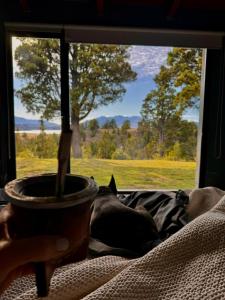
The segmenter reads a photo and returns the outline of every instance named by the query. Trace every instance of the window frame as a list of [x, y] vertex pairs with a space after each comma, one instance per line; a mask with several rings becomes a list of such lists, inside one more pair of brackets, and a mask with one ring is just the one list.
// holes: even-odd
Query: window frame
[[[177, 30], [173, 31], [169, 30], [138, 29], [126, 28], [116, 28], [85, 26], [69, 26], [37, 24], [28, 24], [6, 23], [4, 35], [5, 39], [6, 74], [7, 80], [7, 101], [3, 104], [7, 113], [4, 117], [4, 123], [8, 124], [7, 133], [8, 153], [4, 152], [2, 156], [8, 156], [9, 162], [6, 167], [7, 171], [7, 176], [0, 183], [2, 187], [7, 182], [15, 178], [16, 174], [15, 140], [14, 133], [14, 108], [12, 54], [11, 40], [12, 36], [23, 36], [39, 38], [56, 38], [60, 39], [60, 44], [61, 56], [60, 60], [61, 78], [61, 105], [62, 127], [65, 129], [70, 127], [69, 98], [69, 80], [65, 79], [69, 77], [68, 68], [68, 52], [69, 42], [72, 42], [71, 34], [77, 36], [76, 42], [95, 42], [100, 33], [104, 33], [98, 42], [114, 43], [116, 38], [116, 33], [120, 32], [128, 34], [128, 38], [124, 40], [124, 44], [129, 44], [129, 39], [137, 41], [143, 45], [151, 45], [157, 41], [157, 45], [166, 46], [170, 44], [167, 39], [176, 35], [176, 38], [172, 40], [177, 42], [171, 46], [181, 46], [186, 47], [188, 42], [189, 47], [194, 38], [194, 43], [191, 47], [203, 45], [207, 45], [218, 50], [224, 46], [222, 42], [222, 33], [212, 33], [194, 32]], [[203, 153], [204, 149], [202, 145], [207, 146], [208, 141], [204, 143], [204, 136], [203, 131], [207, 132], [207, 127], [203, 122], [205, 114], [205, 87], [202, 81], [201, 100], [204, 104], [201, 109], [200, 118], [199, 131], [197, 152], [198, 151], [197, 180], [197, 186], [205, 186], [207, 181], [202, 174], [205, 170], [206, 163], [205, 162], [206, 158]], [[184, 41], [186, 45], [182, 45], [182, 36]], [[90, 34], [92, 29], [95, 35]], [[0, 142], [3, 143], [3, 140], [0, 136]], [[132, 33], [135, 33], [135, 37], [132, 37]], [[126, 193], [133, 192], [130, 189]], [[208, 67], [205, 65], [204, 71]], [[197, 37], [202, 36], [200, 40]], [[108, 37], [105, 33], [109, 33]], [[207, 65], [207, 58], [205, 60]]]

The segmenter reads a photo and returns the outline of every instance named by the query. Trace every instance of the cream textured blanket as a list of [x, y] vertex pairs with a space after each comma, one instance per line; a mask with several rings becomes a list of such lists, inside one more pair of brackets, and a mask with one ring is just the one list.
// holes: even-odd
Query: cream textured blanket
[[[81, 262], [77, 264], [72, 264], [57, 271], [52, 280], [51, 287], [51, 291], [49, 297], [44, 299], [64, 300], [75, 299], [95, 300], [98, 299], [172, 299], [202, 299], [225, 299], [225, 195], [211, 210], [199, 216], [174, 235], [142, 257], [134, 260], [127, 260], [121, 257], [107, 256]], [[18, 299], [36, 299], [36, 290], [32, 287], [31, 278], [26, 278], [16, 281], [13, 286], [5, 292], [1, 299], [7, 300]]]

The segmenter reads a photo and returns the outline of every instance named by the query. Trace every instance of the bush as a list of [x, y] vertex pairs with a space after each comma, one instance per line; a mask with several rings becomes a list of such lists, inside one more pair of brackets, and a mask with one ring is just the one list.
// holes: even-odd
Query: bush
[[97, 156], [98, 158], [107, 159], [111, 159], [112, 155], [115, 151], [116, 149], [116, 145], [114, 140], [114, 136], [112, 135], [108, 132], [104, 132], [104, 133], [102, 136], [101, 140], [97, 143], [98, 147]]
[[114, 153], [113, 151], [112, 158], [112, 159], [119, 160], [125, 160], [130, 159], [129, 155], [126, 153], [121, 149], [116, 149]]
[[17, 157], [22, 158], [33, 158], [34, 156], [32, 152], [28, 149], [25, 149], [19, 152], [18, 153]]
[[173, 146], [172, 150], [168, 152], [167, 159], [172, 160], [181, 160], [183, 158], [181, 146], [179, 142], [176, 142]]

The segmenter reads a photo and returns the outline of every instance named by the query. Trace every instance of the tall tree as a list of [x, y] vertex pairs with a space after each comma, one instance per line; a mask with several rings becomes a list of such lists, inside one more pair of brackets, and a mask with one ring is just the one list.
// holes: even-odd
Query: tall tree
[[202, 49], [198, 48], [174, 48], [168, 53], [167, 64], [161, 67], [159, 74], [156, 75], [155, 79], [156, 83], [166, 80], [167, 84], [175, 88], [175, 97], [174, 99], [175, 103], [180, 110], [182, 114], [187, 108], [195, 106], [197, 107], [199, 106], [200, 86], [201, 79], [202, 57]]
[[167, 136], [166, 131], [167, 133], [167, 128], [171, 127], [171, 123], [180, 118], [180, 113], [179, 115], [178, 109], [174, 102], [175, 95], [175, 91], [171, 86], [167, 85], [166, 81], [159, 82], [157, 88], [149, 93], [144, 100], [142, 107], [141, 113], [144, 121], [150, 123], [151, 129], [154, 134], [153, 138], [158, 145], [159, 156], [163, 157], [165, 153], [165, 148]]
[[[141, 112], [144, 122], [148, 122], [152, 132], [153, 132], [152, 139], [156, 141], [158, 145], [158, 152], [161, 157], [165, 155], [167, 149], [178, 140], [177, 136], [177, 130], [184, 128], [183, 125], [182, 116], [186, 109], [194, 106], [198, 107], [199, 101], [202, 57], [202, 53], [201, 49], [192, 49], [174, 48], [168, 55], [167, 64], [161, 67], [159, 73], [155, 76], [156, 88], [149, 93], [144, 100]], [[188, 130], [182, 130], [183, 135]]]
[[[73, 153], [75, 157], [81, 157], [80, 136], [79, 124], [81, 120], [85, 119], [91, 111], [101, 106], [107, 105], [122, 99], [122, 96], [126, 91], [123, 83], [136, 79], [136, 73], [132, 70], [128, 60], [128, 55], [127, 46], [111, 45], [83, 44], [70, 44], [69, 57], [70, 63], [69, 67], [70, 75], [70, 92], [71, 114], [71, 120], [73, 132]], [[40, 113], [44, 119], [50, 119], [60, 112], [60, 79], [59, 70], [60, 54], [59, 41], [55, 39], [42, 39], [20, 38], [21, 44], [15, 49], [15, 58], [19, 71], [15, 74], [19, 79], [23, 80], [24, 86], [17, 91], [17, 95], [23, 104], [29, 112]]]

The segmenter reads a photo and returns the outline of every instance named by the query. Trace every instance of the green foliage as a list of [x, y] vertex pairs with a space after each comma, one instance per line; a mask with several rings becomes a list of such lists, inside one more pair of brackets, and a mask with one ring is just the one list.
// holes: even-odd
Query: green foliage
[[123, 131], [126, 131], [131, 128], [130, 121], [129, 120], [125, 120], [121, 127], [122, 132]]
[[103, 124], [102, 129], [117, 129], [117, 125], [115, 119], [112, 119], [107, 121]]
[[34, 156], [31, 150], [27, 148], [19, 152], [19, 157], [22, 158], [30, 158], [34, 157]]
[[57, 157], [57, 146], [53, 137], [48, 135], [45, 133], [41, 133], [36, 137], [35, 144], [35, 153], [37, 157], [42, 158], [52, 158]]
[[129, 155], [126, 153], [120, 148], [118, 149], [116, 149], [114, 153], [112, 155], [112, 159], [117, 160], [125, 160], [130, 159]]
[[44, 132], [39, 133], [41, 134], [36, 135], [32, 134], [30, 135], [28, 134], [22, 135], [18, 133], [16, 135], [16, 153], [17, 157], [25, 157], [52, 158], [56, 158], [57, 156], [58, 144], [58, 139], [59, 139], [58, 135], [54, 134], [47, 134]]
[[59, 113], [60, 107], [60, 82], [59, 78], [60, 70], [60, 49], [58, 40], [54, 39], [42, 39], [20, 38], [22, 44], [17, 47], [15, 51], [15, 58], [18, 68], [18, 72], [15, 73], [17, 77], [24, 82], [23, 87], [16, 91], [16, 95], [18, 96], [28, 112], [40, 113], [44, 119], [50, 119]]
[[157, 147], [157, 143], [153, 140], [151, 141], [149, 141], [147, 145], [145, 147], [146, 158], [150, 159], [154, 159], [152, 158], [157, 157], [157, 152], [158, 154]]
[[90, 134], [92, 138], [93, 137], [96, 135], [99, 128], [99, 125], [97, 120], [95, 119], [93, 119], [89, 121], [88, 124], [88, 129], [90, 130]]
[[181, 114], [183, 113], [186, 108], [195, 106], [198, 107], [199, 105], [200, 86], [201, 78], [202, 54], [202, 49], [196, 48], [173, 48], [171, 52], [168, 54], [167, 65], [161, 67], [159, 74], [154, 78], [157, 84], [164, 82], [169, 85], [175, 88], [175, 104], [179, 107]]
[[[197, 126], [194, 122], [189, 122], [182, 119], [183, 114], [188, 107], [197, 106], [198, 102], [200, 75], [201, 77], [201, 49], [182, 49], [174, 48], [168, 56], [168, 61], [166, 66], [161, 67], [159, 74], [155, 77], [156, 88], [149, 93], [144, 100], [141, 113], [143, 118], [137, 129], [131, 129], [129, 121], [125, 121], [120, 129], [116, 126], [116, 122], [113, 118], [105, 124], [101, 130], [96, 119], [92, 120], [87, 123], [78, 123], [93, 109], [119, 100], [125, 91], [122, 84], [127, 80], [134, 80], [136, 76], [127, 63], [127, 47], [99, 45], [73, 44], [70, 49], [71, 94], [71, 101], [73, 128], [81, 138], [83, 155], [87, 158], [95, 158], [125, 160], [167, 158], [171, 160], [194, 160], [196, 156]], [[18, 91], [18, 95], [28, 110], [41, 113], [47, 118], [53, 117], [59, 108], [58, 103], [59, 97], [57, 81], [59, 58], [58, 42], [54, 40], [42, 40], [22, 39], [23, 44], [17, 48], [15, 56], [20, 69], [18, 76], [25, 81], [25, 91], [23, 88]], [[16, 134], [16, 148], [18, 156], [48, 158], [57, 156], [58, 136], [47, 135], [44, 130], [44, 124], [42, 120], [40, 126], [41, 132], [38, 136]], [[118, 73], [125, 66], [124, 73]], [[53, 51], [49, 54], [46, 48]], [[32, 49], [33, 44], [38, 49]], [[46, 81], [46, 86], [38, 86], [44, 84]]]
[[144, 147], [149, 143], [153, 136], [151, 128], [151, 124], [147, 121], [146, 121], [143, 120], [138, 123], [137, 134], [138, 135], [141, 146]]
[[[71, 83], [70, 90], [72, 117], [76, 117], [82, 120], [89, 114], [91, 110], [103, 105], [107, 105], [121, 99], [121, 96], [125, 93], [125, 89], [122, 83], [136, 79], [136, 73], [132, 71], [128, 59], [127, 46], [91, 44], [70, 44], [70, 69]], [[17, 77], [24, 81], [24, 87], [17, 91], [17, 95], [21, 100], [27, 110], [36, 113], [41, 113], [44, 118], [48, 119], [55, 115], [56, 112], [60, 110], [60, 80], [59, 76], [60, 72], [60, 53], [59, 40], [55, 39], [42, 39], [20, 38], [21, 44], [16, 48], [15, 57], [19, 70], [16, 74]]]
[[[168, 155], [177, 159], [194, 159], [196, 151], [197, 128], [195, 124], [191, 122], [184, 121], [182, 117], [186, 109], [192, 107], [198, 107], [199, 103], [202, 53], [202, 49], [192, 49], [174, 48], [168, 55], [167, 65], [161, 67], [160, 72], [155, 76], [156, 88], [149, 93], [144, 100], [141, 112], [143, 118], [143, 122], [150, 128], [151, 134], [147, 131], [147, 135], [143, 141], [147, 142], [146, 151], [148, 157], [164, 157]], [[141, 126], [139, 131], [142, 131]], [[151, 138], [151, 143], [149, 143]]]
[[[74, 152], [77, 156], [81, 156], [80, 145], [79, 126], [79, 122], [87, 117], [92, 110], [102, 106], [122, 100], [122, 95], [127, 91], [122, 84], [136, 79], [136, 73], [132, 70], [128, 60], [129, 55], [126, 46], [93, 44], [82, 44], [79, 43], [70, 45], [69, 53], [70, 89], [71, 117], [72, 125], [78, 138], [73, 139], [77, 144]], [[60, 113], [60, 53], [59, 40], [55, 39], [44, 39], [20, 38], [21, 44], [15, 49], [15, 59], [19, 70], [15, 75], [23, 81], [23, 87], [16, 91], [16, 95], [18, 96], [28, 112], [40, 113], [44, 119], [50, 119]]]
[[129, 138], [125, 140], [124, 145], [124, 150], [128, 155], [130, 158], [131, 159], [137, 159], [138, 155], [138, 154], [140, 147], [139, 141], [137, 136], [134, 135]]
[[105, 131], [101, 139], [98, 143], [98, 150], [97, 157], [100, 158], [106, 159], [110, 159], [112, 158], [112, 154], [115, 152], [116, 148], [116, 146], [113, 135], [108, 132], [110, 131]]
[[177, 106], [174, 103], [174, 89], [169, 86], [164, 86], [163, 82], [159, 84], [156, 89], [151, 91], [144, 100], [141, 113], [145, 122], [148, 122], [154, 134], [151, 138], [157, 143], [159, 156], [162, 157], [165, 155], [165, 146], [167, 142], [168, 138], [167, 131], [169, 127], [177, 121], [180, 117]]
[[182, 159], [182, 151], [181, 146], [179, 142], [176, 142], [173, 146], [172, 150], [170, 151], [169, 151], [168, 155], [168, 159], [171, 160], [178, 160]]

